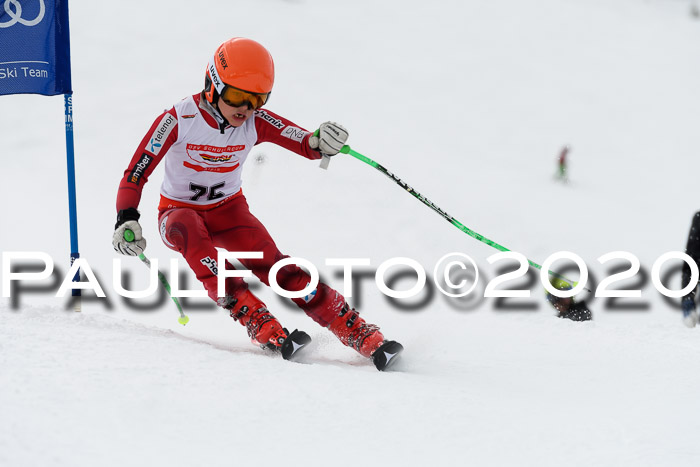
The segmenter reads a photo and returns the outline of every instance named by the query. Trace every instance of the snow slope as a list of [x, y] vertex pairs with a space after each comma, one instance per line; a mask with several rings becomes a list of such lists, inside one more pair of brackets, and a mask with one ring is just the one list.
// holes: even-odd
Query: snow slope
[[[676, 303], [663, 298], [648, 279], [654, 262], [663, 252], [683, 249], [695, 202], [700, 25], [688, 15], [690, 2], [676, 0], [441, 2], [274, 0], [135, 2], [102, 3], [72, 0], [71, 17], [80, 247], [108, 296], [102, 300], [87, 294], [81, 315], [71, 312], [66, 300], [53, 297], [62, 275], [0, 302], [0, 465], [231, 465], [291, 461], [313, 465], [464, 463], [479, 465], [685, 465], [696, 464], [700, 376], [691, 370], [699, 332], [682, 327]], [[349, 157], [334, 157], [329, 170], [272, 146], [257, 146], [243, 175], [250, 207], [269, 229], [283, 252], [311, 260], [334, 287], [344, 287], [340, 269], [325, 265], [325, 258], [358, 257], [371, 259], [352, 302], [408, 350], [395, 372], [381, 373], [266, 289], [256, 289], [286, 326], [308, 330], [315, 342], [303, 363], [284, 362], [252, 347], [240, 327], [202, 300], [188, 300], [189, 325], [178, 326], [174, 306], [164, 297], [127, 304], [112, 289], [112, 235], [116, 186], [132, 153], [156, 114], [200, 88], [205, 61], [220, 42], [237, 34], [265, 43], [275, 58], [278, 75], [269, 108], [310, 129], [329, 119], [349, 128], [353, 148], [383, 164], [467, 226], [541, 264], [552, 253], [566, 249], [582, 256], [598, 282], [616, 267], [596, 261], [604, 253], [625, 249], [639, 257], [644, 275], [619, 286], [642, 289], [642, 298], [615, 303], [599, 298], [589, 300], [596, 320], [580, 324], [555, 319], [537, 283], [512, 282], [532, 290], [532, 298], [501, 302], [494, 299], [449, 300], [435, 292], [392, 304], [374, 285], [371, 276], [380, 264], [393, 257], [413, 257], [429, 272], [445, 253], [461, 252], [474, 258], [482, 275], [477, 294], [500, 270], [486, 259], [496, 251], [462, 234], [371, 168]], [[3, 141], [2, 252], [43, 251], [53, 256], [59, 273], [65, 274], [69, 248], [61, 98], [6, 96], [1, 99], [0, 132]], [[141, 208], [149, 255], [165, 265], [176, 256], [159, 241], [155, 216], [161, 168], [145, 190]], [[572, 144], [569, 185], [554, 182], [556, 155], [563, 144]], [[123, 260], [134, 284], [144, 284], [148, 273], [138, 261]], [[667, 286], [678, 289], [679, 275], [668, 266]], [[397, 288], [411, 287], [411, 277], [398, 281]]]

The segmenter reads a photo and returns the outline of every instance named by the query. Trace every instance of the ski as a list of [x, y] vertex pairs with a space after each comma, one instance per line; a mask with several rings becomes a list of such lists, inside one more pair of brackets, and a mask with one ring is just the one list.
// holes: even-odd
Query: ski
[[[372, 355], [370, 358], [375, 366], [380, 371], [385, 371], [389, 369], [393, 366], [404, 349], [402, 345], [395, 341], [385, 341]], [[285, 360], [295, 361], [302, 351], [312, 340], [310, 336], [305, 332], [300, 330], [293, 330], [284, 340], [278, 349]]]
[[399, 356], [404, 349], [402, 345], [395, 341], [386, 341], [372, 354], [371, 358], [376, 368], [380, 371], [385, 371], [393, 366], [398, 359]]
[[281, 346], [280, 349], [282, 356], [285, 360], [295, 360], [300, 351], [311, 342], [311, 338], [305, 331], [295, 330], [293, 332], [288, 334]]

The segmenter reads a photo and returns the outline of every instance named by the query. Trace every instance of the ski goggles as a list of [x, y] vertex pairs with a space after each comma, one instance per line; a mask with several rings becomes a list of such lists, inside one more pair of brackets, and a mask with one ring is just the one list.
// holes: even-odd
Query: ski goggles
[[270, 93], [254, 93], [241, 90], [228, 85], [226, 85], [221, 93], [222, 100], [228, 105], [234, 107], [249, 106], [247, 108], [256, 110], [261, 108], [268, 100]]

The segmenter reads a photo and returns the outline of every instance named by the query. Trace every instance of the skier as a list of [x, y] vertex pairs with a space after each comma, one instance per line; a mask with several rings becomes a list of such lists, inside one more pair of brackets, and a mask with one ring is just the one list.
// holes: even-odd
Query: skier
[[568, 182], [567, 167], [567, 163], [566, 159], [569, 152], [571, 148], [567, 143], [562, 149], [557, 159], [557, 172], [555, 178], [564, 182], [564, 183]]
[[[700, 265], [700, 212], [696, 212], [693, 218], [687, 241], [686, 252], [696, 263]], [[681, 303], [684, 324], [689, 327], [695, 327], [698, 322], [698, 315], [696, 309], [695, 296], [697, 288], [697, 284], [690, 292], [682, 298]], [[684, 262], [682, 272], [682, 288], [684, 288], [690, 283], [691, 277], [691, 273], [690, 266]]]
[[[140, 255], [147, 246], [139, 222], [140, 214], [138, 208], [143, 187], [157, 165], [164, 160], [165, 174], [161, 187], [158, 220], [161, 237], [166, 246], [181, 253], [211, 299], [229, 312], [231, 317], [245, 326], [254, 344], [275, 350], [280, 349], [290, 334], [269, 311], [264, 303], [250, 291], [242, 278], [226, 278], [226, 296], [217, 295], [217, 247], [230, 251], [263, 252], [263, 259], [240, 259], [241, 263], [269, 287], [268, 274], [273, 265], [287, 256], [281, 253], [265, 227], [250, 211], [241, 187], [242, 167], [253, 146], [265, 142], [271, 142], [311, 160], [338, 154], [349, 134], [344, 127], [334, 122], [323, 122], [315, 133], [311, 133], [283, 117], [263, 108], [269, 98], [274, 83], [274, 64], [270, 53], [259, 43], [250, 39], [236, 37], [221, 44], [209, 61], [206, 71], [204, 90], [181, 101], [157, 117], [135, 152], [120, 182], [116, 206], [118, 212], [113, 241], [114, 250], [126, 255]], [[403, 348], [395, 341], [386, 341], [378, 326], [365, 322], [340, 293], [323, 283], [319, 283], [315, 290], [303, 298], [292, 299], [307, 315], [320, 325], [327, 328], [345, 345], [372, 359], [379, 370], [385, 369]], [[303, 290], [311, 281], [310, 275], [295, 265], [287, 265], [277, 273], [277, 283], [287, 291]], [[127, 241], [123, 236], [128, 229], [133, 232], [133, 241]]]

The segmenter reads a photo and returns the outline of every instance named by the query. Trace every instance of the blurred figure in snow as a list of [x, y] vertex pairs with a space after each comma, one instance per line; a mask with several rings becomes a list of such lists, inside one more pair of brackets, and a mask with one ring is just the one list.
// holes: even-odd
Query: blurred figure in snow
[[565, 145], [562, 149], [557, 160], [557, 171], [555, 177], [556, 179], [566, 183], [568, 182], [567, 167], [567, 156], [570, 150], [570, 145]]
[[[691, 227], [688, 235], [687, 244], [685, 252], [698, 264], [700, 259], [700, 212], [696, 212], [692, 220]], [[697, 283], [696, 285], [688, 294], [683, 297], [681, 302], [683, 315], [683, 322], [689, 327], [694, 327], [698, 322], [698, 315], [696, 309], [695, 298], [697, 287]], [[689, 265], [684, 262], [682, 272], [682, 288], [684, 288], [690, 283], [691, 277], [691, 270]]]

